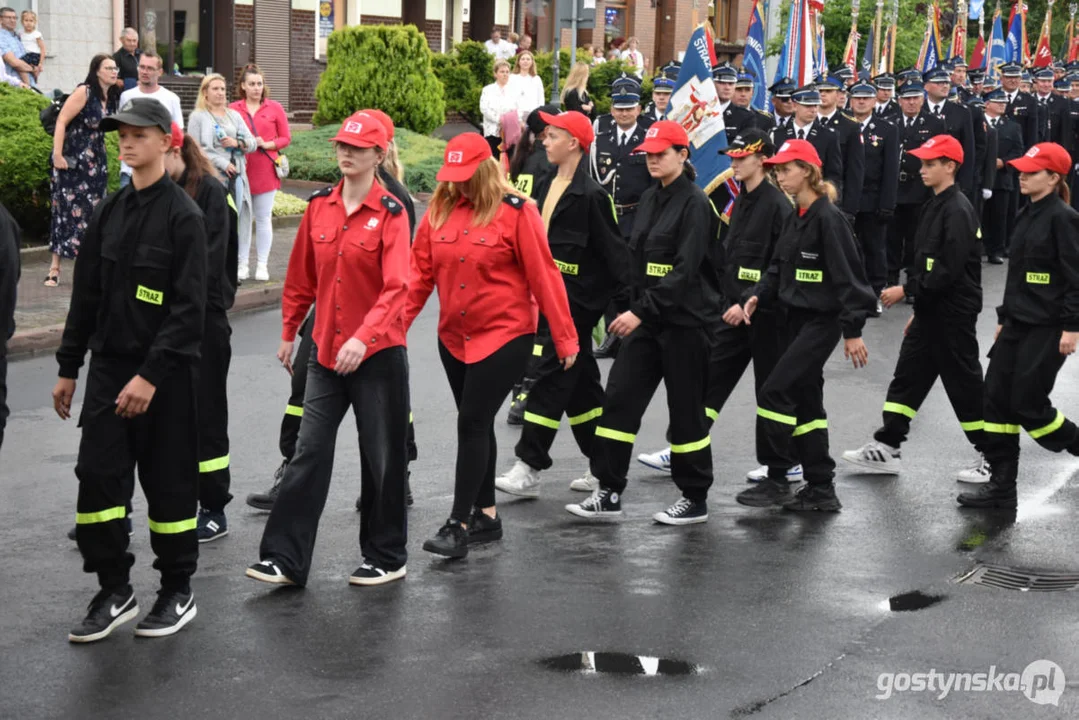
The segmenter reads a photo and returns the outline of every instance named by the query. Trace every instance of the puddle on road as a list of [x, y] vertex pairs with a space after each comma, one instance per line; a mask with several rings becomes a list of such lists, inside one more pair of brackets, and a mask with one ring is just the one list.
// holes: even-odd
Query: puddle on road
[[887, 609], [896, 612], [905, 612], [921, 610], [932, 606], [944, 600], [947, 597], [943, 595], [932, 595], [924, 593], [920, 591], [914, 591], [893, 596], [887, 601]]
[[664, 675], [691, 675], [702, 671], [700, 666], [685, 661], [611, 652], [580, 652], [543, 659], [540, 664], [550, 670], [566, 672], [578, 672], [586, 674], [643, 675], [647, 676]]

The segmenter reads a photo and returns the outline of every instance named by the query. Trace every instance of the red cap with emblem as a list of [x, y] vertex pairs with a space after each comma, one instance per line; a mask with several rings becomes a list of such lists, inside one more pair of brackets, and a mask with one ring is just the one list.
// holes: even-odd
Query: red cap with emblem
[[795, 161], [802, 161], [811, 165], [821, 168], [822, 162], [815, 148], [809, 141], [794, 139], [785, 141], [774, 156], [763, 160], [763, 164], [767, 166], [779, 165]]
[[1067, 175], [1071, 167], [1071, 157], [1067, 150], [1057, 143], [1040, 143], [1031, 147], [1022, 157], [1009, 161], [1009, 165], [1024, 173], [1031, 173], [1046, 170], [1062, 175]]
[[918, 148], [908, 151], [912, 155], [923, 160], [927, 160], [943, 158], [951, 160], [961, 164], [964, 158], [964, 152], [960, 142], [950, 135], [942, 134], [931, 138]]
[[395, 134], [395, 127], [391, 118], [383, 111], [376, 109], [366, 109], [359, 112], [372, 116], [382, 124], [386, 132], [388, 141], [393, 142]]
[[376, 147], [385, 149], [388, 143], [386, 132], [381, 122], [375, 117], [364, 112], [358, 112], [346, 118], [337, 134], [332, 138], [330, 142], [338, 142], [360, 148]]
[[686, 131], [680, 124], [672, 121], [657, 121], [650, 126], [646, 132], [645, 139], [638, 147], [633, 150], [634, 153], [647, 153], [652, 154], [664, 152], [668, 148], [674, 146], [689, 147], [689, 140]]
[[585, 115], [576, 111], [570, 111], [554, 114], [540, 111], [539, 115], [547, 125], [565, 130], [572, 136], [577, 139], [582, 149], [587, 152], [594, 139], [594, 131], [591, 123]]
[[444, 154], [444, 164], [435, 177], [438, 182], [465, 182], [469, 180], [483, 161], [492, 157], [492, 152], [487, 140], [477, 133], [473, 132], [468, 132], [457, 136], [448, 142]]

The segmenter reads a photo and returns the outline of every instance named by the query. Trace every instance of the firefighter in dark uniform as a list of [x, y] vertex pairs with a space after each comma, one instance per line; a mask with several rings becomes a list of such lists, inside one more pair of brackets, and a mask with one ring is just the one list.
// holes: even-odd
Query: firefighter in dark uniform
[[795, 111], [792, 120], [784, 125], [777, 125], [772, 134], [773, 144], [779, 148], [787, 139], [804, 139], [812, 145], [823, 162], [824, 179], [830, 182], [841, 192], [844, 172], [843, 159], [838, 135], [834, 129], [823, 124], [818, 116], [818, 111], [821, 101], [820, 94], [815, 86], [806, 86], [791, 93]]
[[[759, 301], [764, 309], [777, 307], [785, 312], [785, 349], [757, 396], [757, 451], [759, 461], [768, 466], [768, 477], [756, 486], [737, 495], [739, 504], [761, 507], [779, 504], [792, 511], [838, 511], [841, 507], [833, 486], [835, 464], [829, 453], [827, 421], [823, 401], [823, 369], [841, 336], [845, 338], [844, 352], [856, 367], [864, 366], [869, 356], [860, 334], [867, 315], [877, 302], [865, 278], [859, 253], [847, 220], [833, 202], [834, 189], [822, 179], [820, 158], [810, 143], [791, 139], [766, 164], [775, 165], [779, 187], [796, 201], [797, 211], [785, 225], [769, 268], [755, 288], [743, 292], [744, 321], [751, 321]], [[801, 461], [806, 485], [793, 499], [786, 474], [797, 461]]]
[[672, 447], [672, 476], [683, 497], [652, 518], [663, 524], [682, 525], [707, 521], [707, 494], [713, 480], [711, 447], [703, 400], [707, 384], [712, 329], [721, 321], [718, 276], [712, 260], [719, 219], [705, 193], [695, 185], [692, 168], [687, 165], [689, 139], [684, 129], [673, 121], [656, 122], [637, 151], [647, 155], [647, 167], [658, 182], [641, 198], [640, 216], [630, 243], [633, 260], [634, 289], [630, 309], [617, 317], [608, 330], [625, 338], [625, 344], [609, 374], [603, 411], [592, 442], [591, 472], [600, 485], [586, 501], [565, 506], [570, 513], [585, 518], [619, 516], [633, 444], [642, 418], [661, 380], [666, 388]]
[[965, 105], [968, 103], [973, 94], [968, 85], [968, 66], [963, 56], [955, 56], [948, 61], [947, 65], [950, 75], [950, 82], [956, 93], [959, 102]]
[[1022, 130], [1023, 138], [1028, 147], [1042, 141], [1039, 128], [1037, 104], [1033, 96], [1019, 89], [1023, 70], [1018, 64], [1007, 64], [1000, 67], [1002, 89], [1006, 93], [1007, 103], [1006, 115], [1019, 123]]
[[[794, 105], [792, 96], [797, 87], [791, 78], [783, 77], [768, 88], [771, 94], [774, 112], [773, 130], [777, 128], [788, 126], [793, 121]], [[775, 133], [769, 133], [774, 140]]]
[[902, 111], [894, 96], [896, 87], [895, 78], [887, 74], [877, 75], [873, 80], [873, 85], [876, 89], [876, 102], [873, 112], [874, 116], [898, 125]]
[[1007, 280], [1002, 304], [997, 308], [998, 326], [985, 381], [985, 454], [993, 468], [989, 482], [978, 489], [958, 496], [960, 505], [977, 508], [996, 507], [1012, 510], [1017, 506], [1016, 483], [1018, 472], [1020, 427], [1047, 450], [1079, 454], [1079, 428], [1052, 405], [1049, 397], [1058, 373], [1069, 354], [1074, 353], [1079, 335], [1079, 214], [1069, 206], [1065, 178], [1072, 165], [1069, 153], [1057, 144], [1045, 143], [1036, 145], [1010, 164], [1020, 172], [1020, 190], [1031, 199], [1017, 223], [1011, 239]]
[[768, 134], [775, 125], [775, 121], [771, 113], [761, 109], [752, 107], [752, 100], [756, 81], [753, 75], [747, 72], [739, 73], [735, 86], [735, 91], [731, 102], [736, 106], [751, 110], [752, 116], [742, 126], [742, 130], [756, 128]]
[[966, 90], [968, 102], [971, 97], [982, 97], [985, 93], [985, 71], [981, 69], [969, 69], [967, 75], [969, 82], [968, 89]]
[[652, 99], [641, 114], [639, 122], [646, 127], [659, 120], [665, 119], [668, 111], [671, 96], [676, 86], [677, 77], [680, 68], [673, 65], [667, 65], [659, 71], [653, 79]]
[[[552, 256], [562, 276], [578, 338], [588, 338], [617, 291], [631, 284], [629, 250], [619, 231], [609, 196], [588, 173], [587, 153], [595, 134], [587, 117], [574, 111], [557, 115], [543, 114], [548, 127], [545, 144], [557, 172], [543, 176], [534, 195], [545, 223]], [[604, 393], [599, 369], [588, 342], [581, 342], [576, 362], [569, 370], [562, 367], [547, 330], [547, 320], [541, 317], [537, 339], [545, 338], [533, 348], [540, 353], [535, 383], [528, 394], [522, 433], [515, 449], [517, 461], [508, 472], [494, 479], [497, 490], [525, 497], [539, 497], [539, 474], [553, 464], [549, 453], [564, 413], [582, 456], [589, 459], [596, 426], [603, 408]], [[570, 486], [589, 491], [596, 489], [588, 472]]]
[[840, 89], [844, 87], [844, 80], [839, 74], [833, 74], [817, 85], [822, 103], [818, 110], [820, 124], [834, 130], [838, 138], [842, 157], [843, 176], [839, 206], [851, 221], [860, 210], [860, 197], [864, 180], [865, 166], [864, 144], [858, 123], [840, 109], [839, 100]]
[[730, 145], [742, 127], [753, 120], [755, 113], [747, 108], [732, 103], [738, 78], [738, 71], [727, 62], [714, 68], [712, 75], [719, 102], [719, 109], [723, 116], [728, 145]]
[[87, 227], [75, 273], [71, 304], [57, 357], [60, 378], [53, 391], [54, 406], [60, 418], [69, 419], [78, 374], [88, 348], [92, 353], [79, 423], [82, 433], [76, 470], [79, 481], [75, 534], [86, 572], [96, 573], [101, 589], [91, 602], [85, 619], [68, 636], [72, 642], [95, 642], [138, 615], [138, 605], [129, 579], [134, 557], [128, 550], [127, 508], [132, 498], [136, 468], [147, 500], [151, 544], [162, 584], [152, 611], [136, 626], [136, 635], [154, 637], [175, 633], [197, 615], [189, 580], [197, 566], [198, 422], [196, 411], [196, 370], [203, 333], [207, 288], [205, 217], [193, 200], [165, 173], [164, 160], [171, 143], [171, 116], [161, 103], [148, 98], [132, 100], [100, 124], [103, 131], [120, 129], [120, 154], [133, 169], [132, 183], [99, 203]]
[[[966, 437], [978, 451], [982, 450], [983, 415], [982, 411], [983, 383], [976, 329], [977, 318], [982, 306], [980, 229], [977, 214], [954, 180], [964, 158], [960, 143], [950, 135], [942, 134], [930, 139], [922, 147], [909, 151], [922, 161], [921, 178], [934, 194], [925, 205], [918, 224], [914, 269], [904, 285], [886, 288], [881, 295], [884, 306], [891, 307], [908, 295], [915, 297], [914, 312], [906, 327], [895, 371], [883, 407], [883, 425], [877, 430], [872, 441], [857, 450], [844, 452], [843, 458], [857, 467], [895, 475], [901, 471], [900, 448], [908, 436], [910, 425], [939, 376]], [[957, 480], [986, 481], [990, 470], [981, 458], [972, 468], [961, 472]]]
[[1065, 103], [1062, 98], [1053, 92], [1054, 77], [1051, 68], [1042, 68], [1033, 73], [1035, 90], [1033, 97], [1038, 109], [1038, 118], [1039, 136], [1042, 142], [1061, 143], [1064, 121]]
[[996, 171], [995, 161], [997, 149], [997, 135], [989, 126], [985, 116], [983, 97], [973, 96], [964, 104], [970, 112], [974, 134], [975, 157], [974, 174], [974, 198], [973, 207], [980, 218], [984, 204], [991, 198], [993, 185], [995, 181]]
[[976, 157], [972, 119], [968, 108], [956, 102], [948, 102], [948, 94], [952, 87], [950, 76], [946, 68], [939, 67], [926, 73], [924, 86], [926, 94], [925, 108], [928, 113], [944, 122], [946, 132], [958, 140], [962, 146], [966, 160], [960, 169], [956, 180], [961, 190], [973, 204]]
[[932, 137], [946, 131], [942, 120], [931, 115], [924, 108], [924, 92], [921, 83], [909, 80], [900, 91], [900, 103], [903, 114], [899, 121], [900, 155], [900, 169], [895, 216], [888, 237], [888, 286], [898, 285], [900, 270], [909, 267], [913, 261], [914, 240], [921, 206], [929, 198], [929, 191], [922, 182], [919, 171], [922, 162], [908, 152], [919, 147]]
[[[1062, 77], [1055, 80], [1053, 84], [1053, 94], [1066, 101], [1069, 97], [1071, 89], [1071, 83], [1066, 77]], [[1064, 110], [1066, 111], [1067, 107], [1065, 101], [1064, 106]]]
[[[638, 98], [638, 108], [640, 107], [641, 83], [637, 77], [623, 72], [620, 77], [615, 79], [611, 85], [611, 93], [612, 97], [616, 94], [636, 94]], [[601, 114], [595, 120], [593, 126], [597, 137], [610, 131], [616, 124], [613, 102], [612, 103], [612, 112]], [[646, 129], [652, 122], [641, 117], [640, 110], [634, 120]]]
[[1003, 264], [1003, 255], [1007, 238], [1007, 229], [1010, 223], [1009, 214], [1016, 205], [1013, 195], [1017, 192], [1016, 172], [1008, 165], [1009, 161], [1020, 157], [1026, 149], [1019, 124], [1005, 115], [1007, 104], [1007, 97], [1003, 90], [997, 89], [986, 95], [985, 111], [990, 130], [996, 136], [996, 153], [993, 160], [996, 171], [992, 188], [992, 195], [984, 204], [982, 212], [982, 222], [984, 249], [989, 263], [997, 265]]
[[1074, 71], [1069, 66], [1069, 73], [1065, 78], [1069, 83], [1071, 89], [1065, 103], [1063, 117], [1062, 140], [1060, 144], [1072, 155], [1072, 169], [1069, 175], [1068, 183], [1071, 190], [1071, 206], [1079, 209], [1079, 175], [1076, 169], [1079, 165], [1079, 60], [1068, 64], [1075, 67]]

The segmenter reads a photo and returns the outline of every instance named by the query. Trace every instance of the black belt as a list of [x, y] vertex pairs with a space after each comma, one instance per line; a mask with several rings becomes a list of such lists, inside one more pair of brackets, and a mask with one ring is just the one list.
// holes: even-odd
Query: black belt
[[631, 203], [629, 204], [615, 204], [614, 207], [615, 207], [616, 215], [621, 216], [631, 212], [635, 212], [639, 203]]

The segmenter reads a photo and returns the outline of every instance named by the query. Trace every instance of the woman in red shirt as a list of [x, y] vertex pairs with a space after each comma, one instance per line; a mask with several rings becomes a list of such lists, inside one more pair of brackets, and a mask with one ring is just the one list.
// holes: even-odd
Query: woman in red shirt
[[286, 469], [261, 542], [260, 561], [247, 569], [247, 576], [270, 583], [306, 585], [318, 523], [328, 492], [338, 428], [350, 406], [356, 416], [361, 459], [360, 548], [364, 562], [348, 579], [353, 585], [377, 585], [401, 578], [406, 572], [406, 507], [405, 503], [406, 441], [409, 410], [407, 357], [402, 312], [407, 298], [409, 229], [402, 203], [378, 182], [376, 172], [387, 146], [386, 130], [376, 118], [360, 111], [347, 118], [333, 140], [343, 182], [314, 194], [298, 229], [283, 290], [283, 329], [278, 358], [290, 373], [293, 344], [298, 329], [316, 299], [319, 308], [311, 335], [318, 350], [298, 372], [308, 372], [303, 414], [295, 454]]
[[466, 557], [469, 543], [501, 539], [503, 530], [495, 506], [494, 470], [496, 462], [495, 415], [530, 358], [536, 326], [532, 297], [549, 322], [556, 352], [566, 369], [573, 366], [579, 347], [562, 277], [552, 258], [541, 217], [534, 203], [509, 185], [482, 135], [467, 132], [448, 142], [444, 165], [436, 177], [439, 182], [418, 229], [412, 251], [408, 301], [404, 317], [406, 329], [422, 309], [437, 284], [440, 310], [438, 333], [440, 354], [458, 410], [455, 497], [450, 517], [434, 537], [423, 544], [426, 551], [453, 558]]
[[[280, 181], [276, 172], [276, 163], [281, 151], [291, 143], [290, 129], [284, 109], [279, 103], [269, 98], [269, 89], [264, 83], [262, 73], [257, 65], [249, 64], [243, 69], [237, 86], [240, 98], [230, 105], [244, 120], [258, 145], [258, 151], [246, 155], [246, 172], [252, 198], [252, 210], [257, 260], [255, 281], [268, 281], [269, 277], [267, 264], [273, 237], [271, 218], [275, 192], [280, 189]], [[239, 229], [239, 265], [238, 274], [241, 279], [247, 279], [252, 231], [252, 225], [244, 222]]]

